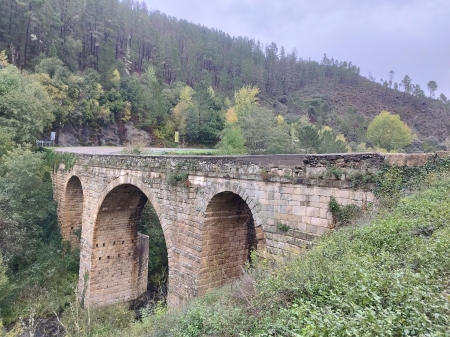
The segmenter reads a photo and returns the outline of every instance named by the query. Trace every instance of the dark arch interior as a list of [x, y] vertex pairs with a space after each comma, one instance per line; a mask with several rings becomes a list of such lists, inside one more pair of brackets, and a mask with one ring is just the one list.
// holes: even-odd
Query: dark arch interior
[[67, 239], [74, 245], [79, 245], [79, 241], [81, 234], [82, 219], [83, 207], [83, 191], [82, 187], [81, 182], [77, 176], [72, 176], [68, 182], [65, 193], [65, 199], [64, 214], [62, 218], [64, 222], [62, 225], [62, 233], [63, 237]]
[[255, 226], [252, 214], [246, 202], [238, 195], [231, 192], [223, 192], [214, 196], [206, 209], [203, 233], [202, 260], [201, 283], [201, 292], [205, 292], [209, 289], [215, 288], [239, 278], [243, 273], [244, 264], [249, 261], [251, 249], [257, 249], [257, 243]]
[[[154, 263], [155, 257], [148, 255], [156, 250], [153, 246], [157, 234], [163, 234], [158, 217], [151, 206], [146, 206], [148, 200], [144, 193], [138, 188], [129, 184], [124, 184], [113, 189], [104, 199], [98, 213], [94, 231], [91, 277], [91, 297], [94, 302], [105, 304], [134, 300], [142, 296], [147, 290], [148, 271], [149, 261], [151, 265], [150, 271], [154, 272], [158, 265]], [[157, 241], [161, 246], [161, 241], [165, 245], [164, 236], [159, 235]], [[161, 251], [161, 253], [167, 261], [167, 250]], [[152, 225], [147, 224], [151, 219]]]
[[159, 218], [153, 206], [150, 202], [147, 202], [143, 209], [138, 226], [138, 230], [139, 232], [149, 236], [149, 249], [148, 272], [148, 295], [149, 299], [157, 298], [159, 300], [164, 300], [167, 293], [168, 271], [168, 256], [166, 242]]

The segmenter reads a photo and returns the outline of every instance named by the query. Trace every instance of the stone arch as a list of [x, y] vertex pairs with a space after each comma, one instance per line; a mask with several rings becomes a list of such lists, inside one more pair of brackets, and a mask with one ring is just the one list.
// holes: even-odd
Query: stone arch
[[254, 198], [250, 197], [246, 190], [242, 187], [239, 183], [230, 181], [226, 181], [219, 184], [212, 184], [206, 188], [207, 192], [203, 197], [199, 204], [199, 210], [204, 218], [207, 207], [214, 196], [222, 192], [228, 191], [233, 193], [239, 196], [246, 202], [250, 209], [255, 222], [255, 227], [263, 226], [263, 218], [260, 209], [259, 205]]
[[[104, 305], [136, 299], [147, 290], [148, 255], [149, 243], [148, 236], [138, 233], [137, 226], [144, 206], [149, 200], [158, 214], [162, 227], [163, 222], [160, 216], [160, 208], [149, 188], [139, 179], [127, 176], [121, 176], [108, 184], [100, 194], [95, 210], [91, 233], [91, 253], [88, 258], [90, 263], [86, 264], [90, 266], [89, 281], [89, 302], [98, 305]], [[167, 226], [163, 227], [166, 244], [169, 248]], [[80, 272], [80, 284], [83, 277]], [[168, 258], [171, 253], [168, 249]], [[170, 258], [169, 260], [169, 273], [170, 271]]]
[[60, 218], [60, 228], [62, 237], [73, 245], [78, 247], [80, 243], [80, 238], [82, 225], [84, 198], [84, 192], [83, 185], [80, 179], [77, 175], [71, 175], [67, 180], [65, 184], [64, 195], [62, 209], [62, 215]]
[[243, 267], [250, 257], [250, 250], [263, 247], [265, 243], [261, 224], [256, 222], [254, 214], [256, 205], [244, 191], [232, 184], [226, 186], [219, 186], [212, 189], [211, 193], [215, 193], [209, 200], [203, 213], [202, 234], [201, 267], [199, 277], [199, 293], [201, 294], [235, 280], [241, 277], [243, 273]]
[[[140, 189], [146, 196], [148, 200], [154, 208], [157, 214], [160, 221], [161, 226], [163, 230], [166, 243], [167, 247], [172, 247], [172, 236], [168, 224], [169, 224], [163, 211], [159, 200], [155, 197], [155, 193], [151, 189], [148, 184], [144, 183], [141, 179], [135, 177], [127, 174], [128, 175], [122, 175], [113, 180], [106, 185], [101, 192], [98, 197], [98, 201], [104, 200], [109, 193], [115, 188], [121, 185], [125, 184], [129, 184], [134, 186]], [[94, 210], [94, 224], [96, 221], [96, 219], [101, 207], [101, 202], [99, 202]], [[171, 253], [170, 248], [168, 251], [169, 264], [170, 266]]]
[[[133, 176], [126, 174], [128, 175], [122, 175], [113, 180], [106, 185], [98, 196], [98, 200], [100, 201], [104, 200], [109, 193], [115, 188], [121, 185], [128, 184], [135, 186], [145, 194], [148, 200], [153, 206], [157, 213], [163, 229], [165, 237], [166, 242], [168, 243], [172, 240], [167, 232], [166, 236], [166, 230], [168, 230], [167, 222], [163, 212], [162, 211], [161, 206], [148, 184], [146, 184], [140, 179]], [[96, 217], [101, 208], [101, 204], [100, 202], [96, 205], [96, 209], [94, 211], [96, 215], [94, 221], [96, 221]]]

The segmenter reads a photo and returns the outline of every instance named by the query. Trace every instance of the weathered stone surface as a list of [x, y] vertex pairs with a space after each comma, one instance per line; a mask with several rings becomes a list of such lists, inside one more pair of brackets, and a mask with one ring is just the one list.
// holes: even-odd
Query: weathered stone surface
[[144, 146], [146, 146], [151, 144], [151, 136], [144, 130], [136, 128], [132, 122], [129, 122], [124, 124], [125, 130], [125, 143], [128, 144], [140, 144]]
[[[377, 153], [358, 154], [298, 155], [224, 157], [133, 156], [129, 155], [106, 156], [96, 155], [77, 155], [77, 162], [71, 170], [60, 169], [53, 177], [55, 199], [58, 203], [58, 216], [63, 237], [80, 246], [79, 296], [91, 304], [102, 305], [135, 299], [145, 290], [147, 279], [148, 240], [137, 232], [137, 224], [144, 204], [150, 201], [157, 212], [164, 234], [168, 251], [169, 270], [168, 305], [176, 306], [188, 299], [240, 277], [244, 264], [248, 259], [250, 249], [255, 248], [271, 254], [285, 255], [310, 245], [316, 237], [334, 228], [332, 215], [329, 210], [329, 201], [332, 196], [342, 205], [355, 204], [364, 209], [376, 200], [369, 184], [354, 190], [349, 177], [356, 171], [364, 173], [376, 171], [385, 164], [385, 157]], [[389, 164], [424, 164], [422, 158], [388, 155], [386, 159]], [[288, 231], [280, 231], [280, 223], [289, 227]], [[81, 240], [75, 235], [81, 224]], [[340, 172], [339, 180], [335, 173]]]

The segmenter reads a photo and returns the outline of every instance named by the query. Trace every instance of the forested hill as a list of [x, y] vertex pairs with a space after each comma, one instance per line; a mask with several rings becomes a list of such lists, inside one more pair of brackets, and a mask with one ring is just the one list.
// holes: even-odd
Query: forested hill
[[145, 3], [113, 0], [2, 0], [0, 4], [0, 51], [5, 50], [9, 64], [37, 73], [37, 79], [54, 102], [53, 128], [59, 128], [65, 124], [88, 125], [96, 129], [100, 125], [131, 120], [141, 127], [150, 131], [158, 138], [171, 138], [176, 128], [193, 143], [214, 144], [225, 125], [224, 114], [233, 104], [234, 93], [244, 86], [256, 86], [259, 90], [259, 103], [282, 117], [286, 123], [297, 122], [302, 115], [319, 128], [325, 125], [332, 127], [335, 132], [344, 134], [348, 141], [355, 144], [365, 141], [365, 129], [372, 118], [385, 109], [400, 116], [421, 140], [433, 135], [435, 145], [450, 135], [450, 104], [443, 94], [439, 100], [428, 98], [419, 85], [412, 84], [410, 78], [396, 79], [394, 71], [386, 75], [387, 80], [376, 83], [361, 76], [359, 68], [351, 62], [329, 59], [326, 55], [319, 61], [301, 59], [301, 50], [289, 53], [274, 43], [264, 45], [250, 38], [231, 36], [223, 32], [179, 20], [156, 11], [149, 12]]

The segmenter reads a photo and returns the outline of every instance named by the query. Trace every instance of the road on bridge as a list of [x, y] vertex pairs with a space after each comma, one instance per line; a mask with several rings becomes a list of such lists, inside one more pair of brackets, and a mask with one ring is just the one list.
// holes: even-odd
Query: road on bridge
[[[118, 155], [131, 154], [132, 148], [126, 147], [104, 146], [98, 146], [96, 147], [56, 147], [53, 149], [57, 152], [67, 152], [81, 154], [89, 154], [112, 155]], [[210, 149], [179, 148], [163, 148], [149, 147], [146, 147], [139, 149], [141, 155], [162, 155], [170, 153], [171, 154], [198, 154], [198, 152], [202, 152], [202, 154], [209, 152], [213, 153], [218, 150]]]

